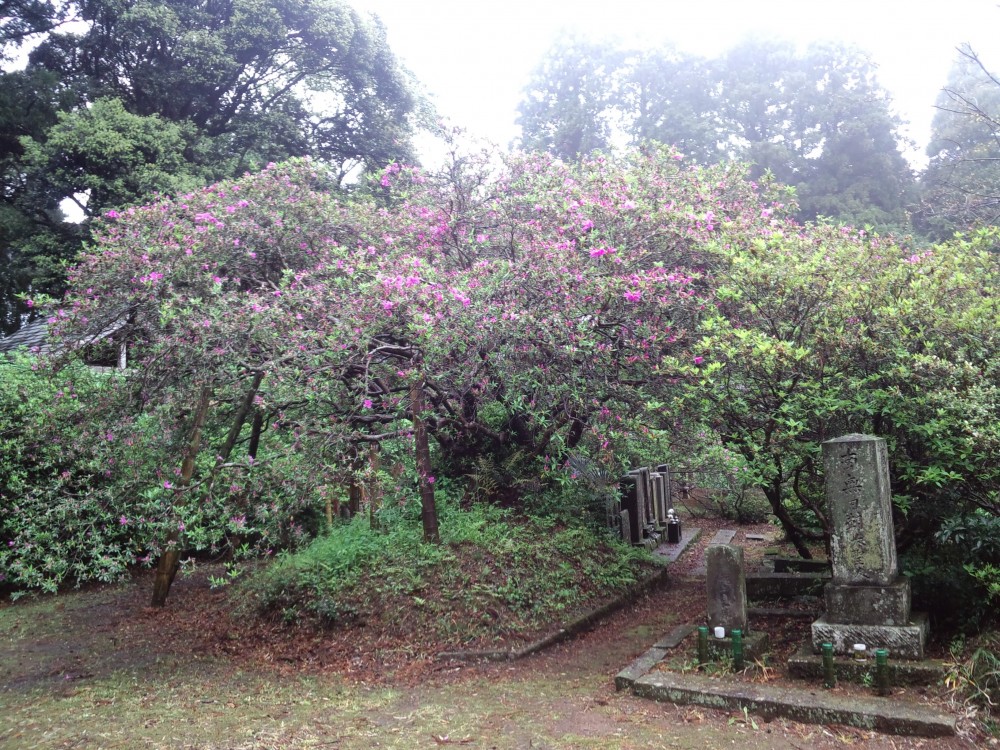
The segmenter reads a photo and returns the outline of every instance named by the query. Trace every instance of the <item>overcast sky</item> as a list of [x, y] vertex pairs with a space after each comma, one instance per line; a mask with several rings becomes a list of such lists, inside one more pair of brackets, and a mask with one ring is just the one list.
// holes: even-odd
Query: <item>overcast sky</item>
[[892, 94], [900, 115], [911, 123], [909, 133], [920, 153], [907, 155], [919, 163], [929, 132], [935, 98], [944, 83], [957, 45], [969, 41], [994, 70], [1000, 69], [1000, 11], [997, 0], [764, 0], [678, 0], [589, 2], [578, 0], [350, 0], [357, 8], [376, 12], [386, 25], [390, 45], [425, 87], [444, 117], [504, 147], [516, 136], [516, 107], [529, 75], [560, 30], [567, 29], [599, 39], [611, 39], [651, 46], [668, 43], [693, 54], [715, 55], [749, 34], [789, 39], [804, 45], [817, 39], [852, 42], [871, 53], [879, 68], [879, 80]]

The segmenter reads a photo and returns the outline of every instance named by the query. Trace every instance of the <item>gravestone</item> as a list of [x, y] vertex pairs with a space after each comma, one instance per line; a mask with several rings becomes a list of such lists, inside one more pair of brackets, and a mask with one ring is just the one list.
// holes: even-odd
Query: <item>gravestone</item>
[[641, 544], [644, 538], [643, 511], [639, 498], [640, 484], [639, 477], [632, 473], [620, 477], [620, 488], [622, 515], [623, 523], [627, 515], [627, 527], [628, 537], [623, 532], [623, 538], [634, 544]]
[[666, 509], [673, 507], [671, 476], [669, 465], [665, 464], [660, 464], [655, 467], [657, 472], [663, 477], [664, 507]]
[[[742, 642], [745, 659], [752, 661], [764, 658], [769, 649], [769, 638], [766, 632], [750, 632], [747, 607], [746, 582], [743, 547], [725, 544], [710, 544], [706, 550], [708, 614], [707, 622], [710, 634], [709, 652], [712, 658], [718, 659], [730, 656], [733, 648], [732, 631], [739, 628], [742, 632]], [[720, 639], [714, 637], [714, 628], [722, 626], [725, 631], [724, 637]]]
[[865, 643], [869, 654], [879, 647], [888, 649], [892, 658], [923, 658], [928, 629], [926, 615], [910, 612], [910, 581], [899, 574], [894, 535], [887, 449], [884, 439], [866, 435], [852, 434], [823, 443], [823, 454], [827, 507], [833, 527], [831, 542], [832, 582], [826, 586], [826, 614], [812, 625], [813, 648], [818, 653], [822, 643], [833, 643], [835, 653], [848, 654], [856, 643]]
[[641, 468], [631, 470], [628, 474], [636, 476], [639, 495], [640, 507], [642, 511], [642, 525], [652, 532], [655, 525], [655, 516], [653, 512], [651, 480], [650, 477], [650, 471], [648, 467], [639, 467]]
[[712, 544], [706, 548], [708, 615], [708, 625], [711, 633], [717, 625], [723, 627], [727, 635], [735, 628], [747, 633], [747, 603], [743, 547], [725, 544]]
[[605, 498], [606, 524], [612, 534], [624, 539], [621, 524], [621, 503], [619, 498], [611, 496]]
[[619, 518], [620, 534], [623, 541], [627, 544], [634, 544], [638, 542], [632, 535], [632, 529], [630, 521], [630, 513], [626, 510], [621, 510], [619, 513]]
[[667, 507], [665, 493], [665, 478], [660, 472], [652, 472], [650, 476], [652, 489], [653, 505], [656, 526], [662, 529], [665, 525], [667, 520], [666, 515]]

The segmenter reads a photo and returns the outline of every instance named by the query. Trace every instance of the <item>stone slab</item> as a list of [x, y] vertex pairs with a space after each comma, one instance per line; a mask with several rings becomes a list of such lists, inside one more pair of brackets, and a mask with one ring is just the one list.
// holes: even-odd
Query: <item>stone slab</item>
[[662, 661], [666, 653], [666, 649], [654, 647], [645, 652], [627, 667], [619, 672], [615, 678], [616, 690], [631, 689], [636, 681], [651, 670], [653, 666]]
[[640, 477], [630, 474], [622, 477], [620, 481], [620, 499], [622, 511], [628, 513], [628, 520], [629, 538], [632, 544], [643, 544], [644, 531], [642, 500], [639, 487], [640, 483]]
[[868, 435], [852, 434], [822, 443], [826, 498], [833, 529], [830, 551], [834, 581], [841, 583], [889, 585], [898, 578], [898, 565], [895, 545], [887, 449], [884, 439]]
[[661, 543], [656, 549], [653, 554], [663, 559], [668, 562], [675, 562], [687, 548], [700, 536], [701, 531], [698, 527], [685, 530], [680, 543], [675, 544]]
[[889, 659], [923, 659], [929, 628], [927, 613], [912, 613], [910, 624], [897, 626], [847, 624], [830, 622], [824, 617], [818, 619], [811, 625], [811, 639], [814, 652], [820, 653], [822, 643], [832, 643], [836, 655], [845, 655], [851, 652], [855, 643], [865, 643], [870, 654], [880, 647], [889, 650]]
[[830, 575], [831, 565], [828, 560], [813, 559], [809, 560], [801, 558], [775, 556], [772, 559], [774, 573], [817, 573]]
[[904, 625], [910, 623], [911, 591], [909, 579], [902, 577], [891, 585], [863, 585], [831, 583], [825, 587], [826, 608], [826, 619], [833, 623], [868, 625]]
[[844, 696], [821, 690], [804, 690], [767, 685], [720, 680], [697, 674], [681, 674], [657, 671], [633, 680], [632, 691], [636, 696], [682, 705], [695, 705], [738, 712], [745, 710], [766, 719], [781, 717], [801, 722], [826, 725], [840, 724], [892, 734], [931, 737], [952, 736], [956, 734], [956, 721], [954, 717], [927, 707], [886, 698], [865, 698]]
[[667, 649], [672, 649], [677, 647], [686, 638], [698, 628], [693, 624], [683, 624], [675, 627], [664, 637], [654, 644], [654, 648]]
[[775, 599], [789, 599], [799, 596], [822, 596], [825, 586], [830, 580], [830, 575], [814, 574], [768, 573], [749, 574], [746, 578], [747, 595], [750, 600]]
[[718, 530], [709, 543], [711, 545], [719, 544], [724, 545], [729, 544], [734, 538], [736, 534], [736, 530], [722, 529], [723, 530]]
[[772, 608], [748, 607], [748, 615], [751, 619], [760, 618], [776, 617], [797, 619], [814, 620], [823, 613], [820, 608], [812, 610], [791, 609], [776, 607]]
[[[906, 661], [889, 659], [888, 664], [891, 685], [897, 686], [910, 685], [934, 685], [942, 681], [948, 670], [946, 663], [939, 660]], [[824, 677], [822, 656], [812, 652], [811, 643], [805, 643], [788, 659], [789, 674], [795, 678], [821, 681]], [[875, 666], [874, 658], [869, 658], [863, 663], [846, 656], [837, 656], [834, 660], [838, 680], [846, 682], [863, 684], [872, 679]]]

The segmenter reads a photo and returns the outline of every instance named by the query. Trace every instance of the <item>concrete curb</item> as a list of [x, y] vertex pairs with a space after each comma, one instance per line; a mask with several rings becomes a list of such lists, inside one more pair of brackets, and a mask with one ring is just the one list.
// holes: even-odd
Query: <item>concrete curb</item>
[[890, 698], [862, 698], [837, 695], [822, 691], [791, 689], [774, 686], [750, 684], [736, 684], [699, 675], [658, 672], [635, 678], [631, 688], [635, 695], [658, 701], [736, 711], [746, 710], [767, 720], [780, 717], [807, 723], [826, 724], [840, 724], [892, 734], [931, 737], [953, 736], [956, 732], [956, 721], [954, 717], [920, 705], [895, 702]]

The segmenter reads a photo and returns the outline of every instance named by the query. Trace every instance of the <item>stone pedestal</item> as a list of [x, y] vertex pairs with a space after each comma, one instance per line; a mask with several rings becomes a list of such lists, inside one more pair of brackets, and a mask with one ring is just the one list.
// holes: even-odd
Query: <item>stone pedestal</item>
[[[761, 632], [754, 632], [743, 636], [742, 643], [745, 662], [765, 661], [766, 657], [770, 650], [770, 643], [768, 634]], [[725, 638], [719, 639], [713, 636], [709, 636], [709, 657], [713, 660], [719, 660], [733, 655], [732, 638], [728, 634]]]
[[887, 648], [891, 658], [923, 659], [928, 630], [926, 615], [910, 614], [910, 582], [899, 575], [894, 536], [886, 441], [876, 437], [854, 434], [823, 443], [823, 453], [827, 506], [834, 527], [831, 542], [832, 582], [826, 586], [826, 615], [812, 624], [812, 646], [818, 653], [823, 643], [832, 643], [836, 654], [848, 654], [856, 643], [864, 643], [872, 654], [876, 648]]
[[836, 654], [845, 655], [850, 653], [855, 643], [865, 643], [869, 654], [874, 654], [874, 650], [880, 648], [887, 649], [891, 659], [923, 659], [929, 629], [929, 625], [926, 613], [913, 613], [909, 622], [905, 625], [860, 625], [829, 622], [826, 616], [817, 620], [812, 624], [811, 640], [814, 652], [820, 652], [823, 643], [832, 643]]
[[911, 599], [910, 588], [910, 580], [901, 577], [890, 585], [861, 585], [832, 582], [825, 587], [826, 617], [833, 622], [862, 625], [907, 625], [910, 620]]

